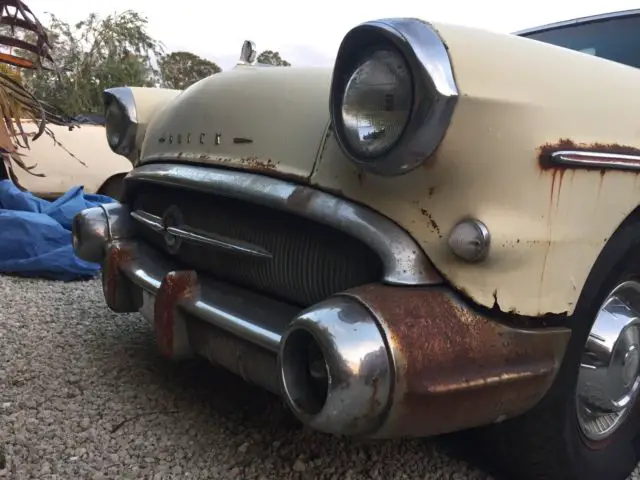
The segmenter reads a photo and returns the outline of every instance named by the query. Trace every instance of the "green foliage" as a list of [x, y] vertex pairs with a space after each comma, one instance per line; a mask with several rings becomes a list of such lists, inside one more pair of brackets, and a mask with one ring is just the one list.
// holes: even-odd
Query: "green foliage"
[[291, 66], [291, 63], [281, 58], [279, 52], [275, 52], [271, 50], [266, 50], [258, 55], [257, 59], [257, 63], [268, 64], [279, 66]]
[[[103, 112], [102, 94], [105, 89], [120, 86], [162, 86], [167, 88], [184, 89], [201, 79], [221, 71], [220, 67], [213, 62], [186, 51], [173, 52], [165, 55], [163, 45], [148, 34], [148, 23], [146, 18], [132, 9], [102, 18], [93, 13], [84, 20], [72, 26], [50, 13], [46, 29], [55, 54], [54, 58], [62, 77], [62, 83], [53, 72], [39, 71], [22, 71], [22, 82], [37, 97], [71, 114]], [[280, 53], [265, 49], [257, 58], [257, 62], [280, 66], [291, 66], [289, 62], [281, 58]], [[33, 32], [22, 33], [22, 39], [34, 41]], [[33, 53], [20, 51], [20, 55], [26, 58], [34, 57]], [[0, 34], [8, 28], [0, 25]]]
[[154, 66], [154, 60], [163, 54], [163, 45], [151, 37], [147, 31], [147, 19], [136, 12], [130, 10], [122, 13], [110, 15], [102, 19], [92, 13], [87, 19], [74, 25], [68, 24], [51, 14], [48, 31], [55, 53], [55, 59], [62, 73], [62, 85], [51, 75], [41, 72], [36, 73], [28, 72], [23, 73], [24, 81], [36, 95], [72, 114], [84, 112], [101, 112], [103, 108], [102, 103], [102, 91], [107, 88], [121, 86], [153, 86], [157, 84], [158, 73]]
[[214, 63], [189, 52], [181, 51], [173, 52], [160, 58], [158, 62], [163, 87], [182, 90], [202, 79], [221, 71], [220, 67]]

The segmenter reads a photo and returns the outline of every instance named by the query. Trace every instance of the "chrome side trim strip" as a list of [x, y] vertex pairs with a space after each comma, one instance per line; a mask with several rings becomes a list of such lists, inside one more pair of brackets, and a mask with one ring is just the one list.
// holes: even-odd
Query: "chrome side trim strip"
[[251, 202], [295, 214], [340, 230], [364, 242], [378, 254], [382, 261], [384, 269], [383, 280], [389, 284], [404, 285], [424, 285], [439, 284], [443, 281], [420, 247], [407, 232], [387, 218], [366, 207], [315, 189], [259, 174], [208, 167], [172, 164], [148, 164], [134, 168], [125, 179], [124, 203], [128, 198], [136, 183], [145, 182], [190, 189]]
[[185, 225], [175, 226], [165, 226], [162, 218], [141, 210], [135, 210], [130, 214], [133, 219], [153, 230], [157, 232], [163, 232], [193, 244], [207, 246], [235, 253], [264, 258], [273, 258], [272, 254], [263, 248], [238, 239], [234, 239], [193, 228]]
[[611, 153], [587, 151], [578, 151], [564, 150], [555, 152], [550, 155], [552, 163], [564, 166], [580, 168], [603, 169], [610, 169], [636, 171], [640, 171], [640, 156], [636, 155], [617, 154]]
[[[210, 279], [198, 278], [199, 287], [197, 295], [180, 301], [178, 307], [204, 321], [273, 352], [277, 353], [282, 335], [289, 323], [301, 310], [297, 307], [274, 300], [244, 289]], [[166, 260], [139, 242], [131, 241], [124, 241], [119, 244], [134, 252], [130, 261], [122, 264], [119, 269], [136, 285], [155, 296], [160, 288], [162, 280], [167, 273], [180, 270], [179, 266]]]

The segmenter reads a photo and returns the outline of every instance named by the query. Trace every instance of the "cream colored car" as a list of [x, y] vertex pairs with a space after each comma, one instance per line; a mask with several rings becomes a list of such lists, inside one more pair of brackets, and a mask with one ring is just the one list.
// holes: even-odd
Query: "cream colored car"
[[343, 38], [334, 68], [239, 68], [204, 79], [183, 92], [148, 89], [113, 89], [105, 92], [108, 140], [114, 151], [128, 157], [135, 167], [126, 178], [123, 203], [83, 211], [74, 221], [74, 243], [79, 257], [102, 263], [105, 301], [116, 312], [140, 311], [154, 326], [160, 351], [168, 357], [203, 356], [280, 395], [304, 424], [328, 433], [374, 438], [423, 437], [470, 429], [490, 467], [510, 479], [623, 480], [638, 463], [640, 327], [640, 12], [624, 12], [566, 22], [512, 35], [413, 19], [387, 19], [359, 24]]
[[[65, 126], [49, 125], [54, 137], [45, 134], [35, 141], [29, 142], [29, 149], [23, 148], [18, 150], [27, 166], [33, 166], [32, 173], [26, 171], [13, 161], [9, 164], [13, 179], [22, 188], [42, 198], [52, 199], [60, 196], [73, 187], [82, 185], [86, 193], [98, 193], [117, 198], [120, 194], [122, 179], [132, 168], [131, 163], [125, 158], [114, 153], [105, 141], [105, 126], [90, 124], [82, 124], [72, 130]], [[32, 122], [23, 122], [27, 134], [36, 132], [37, 126]]]

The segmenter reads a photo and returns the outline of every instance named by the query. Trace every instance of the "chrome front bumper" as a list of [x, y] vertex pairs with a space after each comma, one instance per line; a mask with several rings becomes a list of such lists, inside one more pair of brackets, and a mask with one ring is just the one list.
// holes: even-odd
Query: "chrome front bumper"
[[302, 311], [299, 307], [185, 269], [166, 256], [135, 238], [127, 205], [117, 204], [84, 211], [74, 220], [74, 246], [79, 257], [102, 262], [102, 282], [107, 305], [116, 312], [141, 311], [154, 326], [159, 350], [168, 357], [198, 354], [283, 397], [299, 419], [314, 428], [330, 433], [381, 438], [404, 436], [428, 436], [491, 423], [521, 414], [536, 404], [547, 392], [561, 363], [570, 332], [561, 328], [526, 330], [511, 328], [477, 313], [443, 285], [409, 286], [375, 283], [340, 292]]

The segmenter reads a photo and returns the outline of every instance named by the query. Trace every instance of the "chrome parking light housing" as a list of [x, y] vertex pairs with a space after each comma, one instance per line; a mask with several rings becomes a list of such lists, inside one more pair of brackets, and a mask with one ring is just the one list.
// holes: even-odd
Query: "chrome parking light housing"
[[103, 96], [103, 101], [105, 108], [105, 123], [107, 139], [109, 145], [112, 150], [119, 155], [127, 156], [134, 150], [138, 125], [137, 112], [134, 97], [130, 88], [126, 87], [118, 87], [105, 90]]

